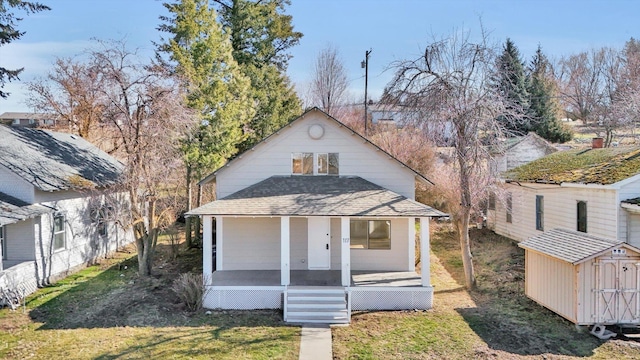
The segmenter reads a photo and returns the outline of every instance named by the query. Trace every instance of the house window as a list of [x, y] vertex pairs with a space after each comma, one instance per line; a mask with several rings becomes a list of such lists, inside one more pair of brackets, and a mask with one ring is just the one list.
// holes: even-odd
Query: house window
[[390, 228], [390, 220], [350, 220], [350, 233], [351, 243], [350, 247], [354, 249], [391, 249]]
[[577, 231], [583, 232], [586, 233], [587, 231], [587, 203], [584, 201], [578, 201], [577, 204]]
[[314, 159], [313, 153], [292, 153], [292, 173], [300, 175], [313, 175], [313, 157]]
[[53, 247], [54, 251], [60, 250], [65, 248], [65, 218], [63, 214], [58, 214], [54, 216], [54, 229], [53, 233], [54, 239]]
[[108, 235], [108, 214], [113, 211], [111, 207], [97, 207], [92, 209], [90, 215], [92, 222], [95, 224], [98, 235], [103, 236], [103, 237]]
[[488, 210], [495, 210], [495, 205], [496, 197], [494, 193], [490, 193], [488, 199]]
[[315, 169], [314, 166], [314, 153], [300, 152], [302, 153], [292, 153], [292, 174], [303, 175], [339, 175], [339, 153], [319, 153], [315, 154]]
[[317, 175], [338, 175], [338, 169], [339, 157], [338, 153], [318, 153], [317, 156]]
[[4, 226], [0, 226], [0, 250], [2, 253], [2, 259], [5, 260], [7, 259], [7, 255], [5, 239], [5, 233]]
[[541, 195], [536, 195], [536, 230], [544, 231], [544, 197]]
[[512, 195], [511, 193], [507, 193], [506, 202], [506, 222], [508, 223], [512, 223]]

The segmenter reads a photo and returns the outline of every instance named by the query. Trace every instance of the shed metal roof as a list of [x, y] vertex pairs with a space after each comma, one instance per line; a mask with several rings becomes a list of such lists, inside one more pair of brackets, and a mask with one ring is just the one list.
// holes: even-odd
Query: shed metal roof
[[356, 176], [273, 176], [221, 199], [192, 210], [187, 215], [266, 216], [334, 216], [391, 217], [442, 217], [446, 214]]
[[54, 209], [36, 204], [30, 204], [0, 192], [0, 226], [2, 226], [33, 218], [40, 215], [54, 211]]
[[123, 164], [80, 137], [70, 134], [34, 129], [0, 125], [0, 164], [41, 191], [50, 191], [97, 187], [106, 187], [117, 183], [123, 169]]
[[522, 248], [539, 252], [575, 265], [594, 257], [600, 254], [624, 244], [622, 241], [607, 239], [580, 232], [557, 228], [543, 233], [537, 236], [532, 237], [518, 244]]

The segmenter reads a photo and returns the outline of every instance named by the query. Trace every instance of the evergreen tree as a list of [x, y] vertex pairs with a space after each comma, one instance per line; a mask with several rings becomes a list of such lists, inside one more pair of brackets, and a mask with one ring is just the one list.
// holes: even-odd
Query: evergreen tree
[[[159, 18], [164, 22], [159, 26], [159, 30], [170, 34], [170, 38], [157, 45], [157, 59], [167, 65], [171, 65], [178, 76], [182, 79], [187, 95], [187, 104], [199, 117], [199, 124], [183, 143], [182, 148], [187, 169], [187, 182], [190, 190], [193, 180], [198, 179], [215, 168], [222, 166], [224, 162], [236, 154], [239, 146], [246, 138], [243, 129], [253, 117], [255, 112], [249, 91], [250, 85], [249, 79], [243, 75], [232, 54], [232, 48], [229, 36], [223, 32], [221, 25], [216, 21], [217, 15], [215, 9], [209, 7], [208, 0], [179, 0], [178, 2], [164, 5], [172, 15]], [[169, 60], [165, 61], [162, 57], [163, 53], [168, 55]]]
[[559, 120], [560, 106], [558, 100], [558, 92], [548, 60], [539, 46], [529, 68], [528, 81], [527, 81], [530, 98], [530, 115], [533, 126], [532, 130], [542, 137], [552, 142], [565, 142], [571, 140], [572, 136], [571, 131]]
[[241, 146], [241, 150], [246, 150], [265, 137], [276, 131], [301, 113], [301, 104], [285, 72], [291, 55], [286, 51], [291, 47], [297, 45], [303, 33], [294, 31], [290, 15], [283, 14], [286, 7], [291, 2], [287, 0], [265, 0], [261, 1], [239, 0], [216, 0], [220, 12], [222, 25], [229, 32], [233, 49], [233, 56], [243, 72], [251, 81], [251, 97], [256, 107], [256, 112], [247, 127], [247, 137]]
[[528, 116], [529, 108], [529, 95], [527, 90], [526, 77], [523, 63], [521, 59], [519, 51], [514, 43], [509, 39], [507, 39], [502, 54], [498, 58], [496, 66], [497, 73], [494, 79], [494, 85], [498, 94], [504, 98], [506, 103], [506, 111], [501, 115], [497, 119], [507, 133], [513, 136], [523, 135], [532, 130], [532, 125]]
[[[28, 14], [49, 10], [49, 7], [36, 2], [17, 0], [0, 0], [0, 46], [21, 38], [24, 32], [17, 29], [17, 24], [22, 18], [16, 16], [11, 10], [15, 9], [23, 11]], [[19, 74], [25, 69], [23, 68], [13, 70], [0, 67], [0, 89], [3, 89], [5, 83], [14, 80], [19, 80]], [[0, 98], [7, 98], [9, 94], [0, 90]]]

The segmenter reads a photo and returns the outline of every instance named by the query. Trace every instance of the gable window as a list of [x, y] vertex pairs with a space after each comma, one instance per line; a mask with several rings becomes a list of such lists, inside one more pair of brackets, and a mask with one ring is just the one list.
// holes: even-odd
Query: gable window
[[292, 173], [300, 175], [313, 175], [313, 160], [314, 158], [313, 153], [292, 153]]
[[350, 233], [351, 243], [350, 247], [354, 249], [391, 249], [390, 230], [390, 220], [350, 220]]
[[541, 195], [536, 195], [536, 230], [544, 231], [544, 197]]
[[320, 153], [300, 152], [298, 153], [292, 153], [292, 174], [297, 175], [339, 175], [339, 153]]
[[338, 153], [318, 153], [317, 156], [317, 175], [338, 175], [338, 162], [339, 157]]
[[512, 195], [511, 193], [507, 193], [506, 202], [506, 222], [508, 223], [512, 223]]
[[53, 246], [54, 251], [64, 249], [65, 247], [65, 216], [61, 214], [58, 214], [54, 216]]
[[2, 254], [2, 259], [5, 260], [7, 259], [6, 245], [5, 240], [5, 233], [4, 226], [0, 226], [0, 250]]
[[584, 201], [578, 201], [577, 204], [577, 231], [583, 232], [586, 233], [587, 231], [587, 203]]

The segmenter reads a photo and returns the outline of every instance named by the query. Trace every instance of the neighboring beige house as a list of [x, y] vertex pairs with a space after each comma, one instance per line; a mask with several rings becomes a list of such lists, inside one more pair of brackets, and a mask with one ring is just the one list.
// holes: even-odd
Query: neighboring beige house
[[5, 112], [0, 115], [0, 124], [12, 126], [23, 127], [35, 127], [44, 126], [51, 127], [55, 126], [58, 118], [55, 114], [32, 113], [26, 112]]
[[[206, 177], [200, 184], [215, 182], [217, 200], [191, 211], [187, 215], [203, 217], [204, 275], [208, 285], [203, 304], [208, 308], [239, 309], [275, 308], [283, 310], [285, 320], [292, 322], [350, 322], [350, 310], [429, 309], [432, 305], [433, 289], [430, 282], [429, 263], [429, 219], [446, 215], [414, 200], [416, 181], [431, 183], [426, 178], [322, 111], [314, 107], [288, 125]], [[416, 274], [416, 219], [420, 219], [421, 274]]]
[[70, 134], [20, 127], [0, 126], [0, 288], [16, 290], [29, 294], [39, 286], [46, 285], [134, 240], [132, 234], [115, 224], [120, 211], [126, 211], [128, 203], [125, 195], [113, 192], [111, 188], [118, 183], [123, 167], [121, 163], [81, 138]]
[[584, 325], [596, 325], [594, 335], [606, 338], [604, 324], [640, 324], [640, 147], [571, 149], [552, 154], [506, 172], [504, 188], [505, 194], [503, 201], [495, 201], [494, 228], [496, 233], [518, 240], [525, 251], [525, 293], [534, 300], [577, 324]]

